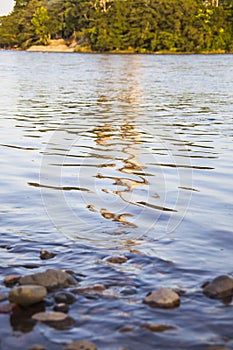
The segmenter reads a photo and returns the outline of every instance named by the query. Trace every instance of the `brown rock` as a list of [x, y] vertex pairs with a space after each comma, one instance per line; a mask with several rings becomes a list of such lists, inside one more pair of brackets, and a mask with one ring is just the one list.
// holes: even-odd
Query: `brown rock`
[[79, 341], [75, 341], [67, 345], [64, 349], [65, 350], [97, 350], [97, 348], [95, 344], [87, 340], [77, 340]]
[[43, 261], [44, 260], [50, 259], [56, 256], [56, 254], [48, 251], [46, 250], [41, 250], [40, 253], [40, 257]]
[[10, 302], [25, 306], [31, 305], [40, 302], [47, 294], [47, 289], [42, 286], [28, 285], [24, 285], [26, 286], [22, 286], [16, 287], [10, 291], [9, 296], [9, 300]]
[[49, 290], [52, 290], [59, 287], [68, 287], [68, 286], [76, 284], [76, 280], [69, 274], [64, 271], [57, 269], [49, 269], [46, 271], [41, 273], [37, 273], [20, 278], [19, 283], [22, 285], [38, 285], [43, 286]]
[[18, 283], [21, 277], [20, 275], [10, 275], [6, 277], [5, 276], [4, 283], [7, 287], [11, 287]]
[[217, 277], [211, 282], [205, 285], [204, 284], [203, 292], [205, 295], [211, 298], [217, 299], [221, 299], [233, 296], [233, 279], [228, 276], [223, 275]]
[[27, 349], [30, 350], [45, 350], [45, 347], [43, 345], [39, 344], [34, 344], [29, 348]]
[[12, 312], [14, 304], [11, 304], [10, 303], [6, 304], [0, 305], [0, 314], [7, 314]]
[[144, 300], [144, 304], [145, 303], [152, 307], [167, 308], [174, 308], [180, 305], [180, 298], [178, 294], [172, 290], [167, 288], [163, 288], [148, 294]]
[[156, 324], [144, 324], [146, 325], [142, 325], [141, 328], [146, 329], [153, 332], [163, 332], [167, 330], [173, 330], [177, 328], [175, 327], [170, 325]]

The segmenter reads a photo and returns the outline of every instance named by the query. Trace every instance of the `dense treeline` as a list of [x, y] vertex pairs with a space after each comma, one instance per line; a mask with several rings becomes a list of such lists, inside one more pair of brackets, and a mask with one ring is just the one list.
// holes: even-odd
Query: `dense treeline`
[[213, 2], [199, 0], [16, 0], [13, 12], [9, 15], [0, 18], [0, 46], [4, 48], [26, 48], [33, 44], [40, 44], [47, 45], [51, 39], [63, 38], [78, 43], [77, 50], [104, 51], [161, 52], [233, 52], [233, 0], [218, 0], [218, 6], [213, 6]]

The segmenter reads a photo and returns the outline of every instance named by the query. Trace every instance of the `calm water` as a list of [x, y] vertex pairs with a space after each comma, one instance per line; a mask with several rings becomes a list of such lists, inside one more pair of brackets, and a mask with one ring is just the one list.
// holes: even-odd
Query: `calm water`
[[[121, 345], [129, 349], [206, 349], [212, 345], [224, 345], [233, 348], [232, 331], [232, 304], [225, 305], [220, 301], [209, 300], [201, 294], [201, 284], [221, 274], [233, 275], [232, 257], [233, 169], [233, 55], [184, 56], [54, 54], [1, 51], [0, 56], [0, 81], [1, 87], [0, 104], [1, 190], [0, 209], [1, 227], [0, 260], [1, 281], [9, 273], [29, 274], [33, 265], [38, 272], [50, 267], [66, 268], [84, 276], [80, 284], [84, 286], [100, 283], [109, 286], [105, 297], [88, 300], [84, 298], [70, 314], [77, 320], [77, 325], [71, 329], [58, 332], [46, 326], [36, 326], [26, 330], [11, 319], [6, 326], [6, 315], [0, 315], [2, 349], [23, 349], [33, 341], [43, 342], [51, 349], [60, 349], [68, 341], [85, 337], [93, 341], [102, 349], [119, 349]], [[150, 309], [142, 303], [145, 293], [160, 287], [178, 288], [185, 291], [180, 308], [173, 310]], [[165, 323], [177, 328], [161, 333], [154, 333], [140, 328], [145, 323]], [[121, 266], [107, 263], [104, 257], [124, 253], [130, 260]], [[58, 255], [53, 260], [41, 261], [39, 255], [41, 248], [53, 251]], [[119, 331], [125, 325], [133, 326], [130, 332]]]

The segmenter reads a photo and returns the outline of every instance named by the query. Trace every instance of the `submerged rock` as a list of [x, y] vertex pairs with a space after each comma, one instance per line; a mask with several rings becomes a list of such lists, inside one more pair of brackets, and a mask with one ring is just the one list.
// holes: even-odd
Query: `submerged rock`
[[156, 324], [146, 324], [141, 326], [142, 329], [146, 329], [153, 332], [163, 332], [167, 330], [173, 330], [177, 328], [175, 327], [170, 325]]
[[20, 278], [19, 283], [22, 285], [38, 285], [43, 286], [49, 290], [52, 290], [61, 287], [67, 287], [71, 285], [75, 285], [76, 284], [76, 280], [69, 274], [64, 271], [57, 269], [49, 269], [46, 271], [41, 273], [37, 273]]
[[203, 287], [203, 293], [207, 296], [211, 298], [217, 299], [221, 299], [233, 296], [233, 279], [228, 276], [224, 275], [223, 275], [216, 277], [214, 280], [207, 284]]
[[47, 289], [42, 286], [28, 285], [24, 285], [26, 286], [22, 286], [16, 287], [10, 291], [9, 296], [9, 301], [20, 305], [27, 306], [40, 302], [47, 294]]
[[30, 350], [45, 350], [45, 347], [43, 345], [39, 344], [34, 344], [29, 348], [27, 349]]
[[70, 304], [74, 303], [76, 301], [76, 297], [72, 293], [68, 292], [59, 292], [55, 294], [54, 298], [57, 303], [61, 303]]
[[97, 348], [95, 344], [87, 340], [77, 340], [79, 341], [75, 341], [67, 345], [64, 349], [65, 350], [97, 350]]
[[116, 255], [114, 256], [110, 256], [106, 258], [106, 260], [107, 262], [120, 264], [124, 263], [129, 259], [126, 256], [122, 255]]
[[143, 303], [145, 303], [152, 307], [167, 308], [174, 308], [180, 305], [180, 298], [178, 294], [172, 290], [167, 288], [163, 288], [148, 294], [145, 298]]

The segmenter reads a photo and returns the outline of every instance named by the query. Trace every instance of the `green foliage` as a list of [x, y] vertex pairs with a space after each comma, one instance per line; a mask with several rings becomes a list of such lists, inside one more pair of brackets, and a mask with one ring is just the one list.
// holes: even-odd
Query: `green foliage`
[[47, 9], [44, 7], [40, 7], [36, 9], [36, 10], [31, 21], [32, 24], [36, 35], [38, 38], [38, 42], [45, 45], [48, 44], [49, 40], [49, 18]]
[[64, 0], [16, 0], [14, 10], [10, 15], [0, 18], [0, 46], [8, 48], [17, 47], [26, 48], [34, 43], [48, 44], [50, 38], [76, 39], [79, 45], [76, 51], [84, 51], [86, 46], [88, 51], [107, 52], [112, 51], [123, 52], [127, 51], [144, 53], [149, 52], [233, 52], [233, 0], [219, 0], [219, 6], [205, 6], [203, 0]]

